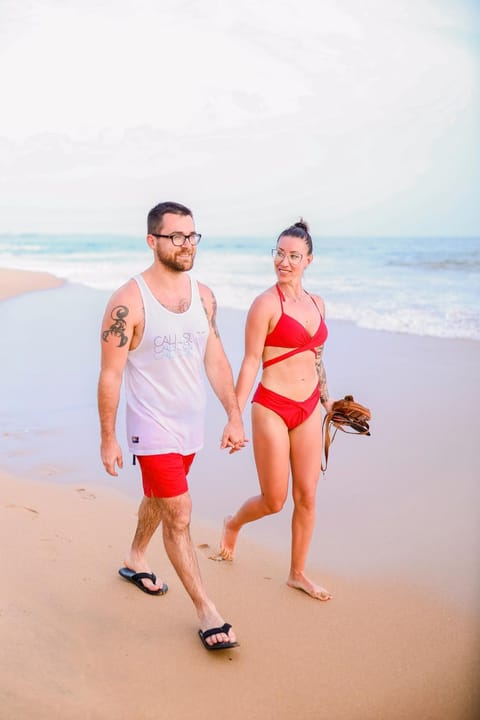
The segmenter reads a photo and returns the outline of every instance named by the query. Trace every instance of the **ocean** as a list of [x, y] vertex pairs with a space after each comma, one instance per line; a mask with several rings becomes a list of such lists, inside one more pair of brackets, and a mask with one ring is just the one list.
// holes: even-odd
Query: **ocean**
[[[480, 340], [480, 237], [422, 238], [334, 238], [314, 238], [314, 261], [304, 275], [304, 288], [322, 296], [326, 304], [327, 317], [351, 322], [365, 328], [437, 337]], [[0, 266], [49, 272], [76, 283], [103, 290], [113, 290], [151, 263], [151, 253], [143, 237], [112, 235], [80, 235], [16, 234], [0, 236]], [[214, 290], [219, 306], [246, 310], [256, 295], [275, 281], [270, 251], [276, 240], [262, 237], [202, 237], [195, 264], [194, 274]]]

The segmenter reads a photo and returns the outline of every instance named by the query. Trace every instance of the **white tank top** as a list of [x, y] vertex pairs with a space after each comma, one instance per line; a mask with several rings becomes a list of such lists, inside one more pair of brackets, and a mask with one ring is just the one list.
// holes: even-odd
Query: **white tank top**
[[149, 455], [175, 452], [185, 455], [196, 452], [203, 446], [206, 397], [204, 374], [204, 358], [209, 331], [209, 323], [201, 300], [198, 284], [190, 275], [191, 301], [188, 310], [183, 313], [175, 313], [168, 310], [156, 299], [142, 276], [134, 276], [142, 295], [145, 312], [145, 324], [143, 336], [139, 345], [129, 352], [125, 372], [127, 435], [129, 450], [135, 455]]

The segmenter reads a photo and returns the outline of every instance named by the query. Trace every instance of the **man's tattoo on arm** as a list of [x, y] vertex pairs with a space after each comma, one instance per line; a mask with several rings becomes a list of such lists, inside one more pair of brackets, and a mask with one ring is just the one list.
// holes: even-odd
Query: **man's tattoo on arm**
[[119, 338], [119, 342], [118, 347], [123, 347], [128, 341], [128, 337], [125, 333], [126, 325], [125, 318], [128, 314], [129, 310], [126, 306], [120, 305], [113, 308], [111, 315], [112, 320], [114, 321], [108, 330], [105, 330], [102, 334], [102, 338], [104, 342], [108, 342], [109, 337], [111, 336]]
[[202, 297], [201, 300], [205, 313], [210, 324], [213, 330], [216, 337], [219, 338], [220, 334], [216, 322], [216, 318], [217, 304], [215, 296], [212, 291], [212, 315], [210, 319], [209, 315], [208, 310]]
[[212, 313], [211, 324], [214, 332], [217, 338], [221, 336], [220, 335], [216, 321], [217, 307], [217, 302], [215, 297], [213, 293], [212, 294], [213, 305], [212, 308]]

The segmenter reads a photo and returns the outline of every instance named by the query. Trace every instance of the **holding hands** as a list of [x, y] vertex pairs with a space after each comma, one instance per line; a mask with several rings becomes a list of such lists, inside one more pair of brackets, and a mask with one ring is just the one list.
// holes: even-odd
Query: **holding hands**
[[224, 429], [221, 440], [221, 449], [229, 448], [229, 455], [243, 448], [248, 443], [248, 439], [245, 438], [242, 420], [240, 416], [238, 419], [230, 419], [227, 423]]

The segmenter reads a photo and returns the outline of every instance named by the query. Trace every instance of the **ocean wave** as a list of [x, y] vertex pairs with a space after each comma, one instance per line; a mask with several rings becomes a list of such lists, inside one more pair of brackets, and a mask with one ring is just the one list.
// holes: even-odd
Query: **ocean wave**
[[[449, 241], [443, 248], [436, 242], [405, 246], [405, 241], [393, 246], [385, 241], [328, 243], [305, 272], [304, 284], [309, 291], [320, 295], [325, 299], [328, 318], [349, 321], [366, 328], [422, 335], [480, 340], [480, 301], [477, 278], [472, 260], [472, 240], [466, 239], [465, 243]], [[0, 266], [49, 272], [65, 279], [100, 290], [113, 291], [150, 264], [151, 254], [143, 238], [118, 238], [111, 236], [28, 237], [0, 236]], [[219, 306], [246, 310], [257, 295], [275, 282], [272, 259], [269, 253], [271, 241], [251, 239], [243, 241], [219, 240], [200, 248], [193, 273], [214, 290]]]
[[329, 318], [352, 322], [360, 327], [368, 329], [395, 332], [434, 337], [464, 339], [480, 341], [480, 315], [462, 310], [451, 310], [442, 314], [431, 309], [399, 308], [385, 312], [366, 307], [353, 306], [344, 304], [338, 304], [333, 301], [329, 306]]
[[480, 257], [475, 256], [470, 258], [450, 258], [435, 260], [401, 259], [394, 261], [389, 261], [385, 264], [391, 267], [399, 267], [416, 269], [421, 270], [440, 271], [452, 271], [474, 273], [480, 273]]

